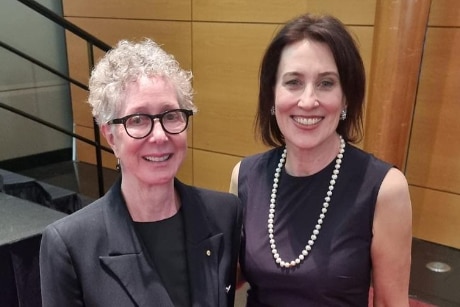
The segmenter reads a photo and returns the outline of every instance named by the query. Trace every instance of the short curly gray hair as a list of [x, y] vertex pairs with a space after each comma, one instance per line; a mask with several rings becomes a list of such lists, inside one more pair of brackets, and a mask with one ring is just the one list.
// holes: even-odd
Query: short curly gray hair
[[135, 81], [144, 76], [150, 77], [155, 76], [164, 77], [171, 82], [176, 89], [180, 107], [196, 112], [197, 109], [193, 102], [193, 91], [191, 83], [192, 75], [190, 71], [183, 70], [175, 59], [173, 55], [167, 53], [155, 42], [150, 39], [146, 38], [142, 41], [138, 42], [133, 42], [126, 40], [119, 41], [115, 47], [105, 54], [105, 55], [97, 64], [93, 70], [89, 82], [89, 95], [88, 102], [92, 107], [92, 113], [99, 125], [106, 123], [116, 117], [121, 109], [123, 100], [125, 96], [125, 91], [128, 83]]

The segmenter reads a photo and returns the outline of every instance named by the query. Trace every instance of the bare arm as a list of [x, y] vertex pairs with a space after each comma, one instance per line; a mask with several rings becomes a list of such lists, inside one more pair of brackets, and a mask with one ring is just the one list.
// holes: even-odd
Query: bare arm
[[378, 195], [374, 217], [373, 230], [373, 237], [371, 249], [371, 254], [373, 266], [374, 307], [395, 306], [409, 306], [408, 290], [409, 286], [411, 259], [412, 229], [412, 212], [408, 184], [406, 179], [402, 173], [393, 167], [388, 173], [383, 181]]

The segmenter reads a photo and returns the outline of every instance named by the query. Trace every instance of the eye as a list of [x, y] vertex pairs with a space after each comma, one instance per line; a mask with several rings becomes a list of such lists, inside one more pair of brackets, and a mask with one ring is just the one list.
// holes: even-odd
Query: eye
[[150, 124], [150, 118], [146, 116], [142, 115], [137, 115], [137, 114], [132, 116], [127, 119], [126, 124], [130, 126], [140, 126], [144, 125], [148, 123]]
[[175, 122], [173, 121], [178, 121], [182, 120], [181, 113], [182, 112], [176, 111], [172, 111], [165, 114], [163, 118], [164, 121]]
[[289, 88], [297, 88], [303, 86], [303, 82], [300, 79], [296, 78], [294, 79], [289, 79], [284, 82], [284, 85]]
[[317, 87], [320, 89], [324, 89], [325, 90], [333, 88], [336, 83], [334, 80], [326, 79], [327, 80], [322, 80], [318, 83]]

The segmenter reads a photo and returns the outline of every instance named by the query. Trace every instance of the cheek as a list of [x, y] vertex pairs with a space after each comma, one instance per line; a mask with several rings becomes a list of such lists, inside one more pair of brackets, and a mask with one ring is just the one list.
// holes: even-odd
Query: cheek
[[128, 157], [128, 158], [133, 157], [139, 152], [139, 147], [140, 147], [142, 143], [137, 140], [133, 139], [126, 135], [121, 134], [117, 134], [119, 135], [115, 138], [115, 145], [116, 151], [120, 157], [121, 156]]
[[278, 108], [290, 102], [292, 102], [293, 98], [293, 96], [290, 92], [286, 90], [282, 87], [277, 87], [275, 90], [275, 97], [274, 95], [275, 103]]
[[179, 136], [181, 137], [177, 139], [175, 143], [176, 143], [176, 148], [179, 150], [183, 150], [184, 152], [187, 148], [187, 135], [185, 131], [184, 134]]

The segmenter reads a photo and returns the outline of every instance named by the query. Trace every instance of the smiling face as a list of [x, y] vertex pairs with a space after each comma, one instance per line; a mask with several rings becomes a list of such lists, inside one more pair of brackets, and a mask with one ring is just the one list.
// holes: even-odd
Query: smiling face
[[275, 100], [276, 120], [285, 140], [287, 147], [294, 147], [300, 150], [307, 150], [336, 139], [336, 130], [339, 121], [340, 113], [345, 107], [345, 100], [342, 90], [338, 70], [329, 47], [325, 44], [308, 40], [303, 40], [287, 46], [283, 49], [280, 60], [275, 87]]
[[[139, 186], [138, 187], [164, 184], [173, 182], [174, 177], [185, 158], [187, 146], [187, 134], [186, 130], [181, 133], [173, 135], [166, 133], [157, 118], [154, 124], [153, 131], [146, 137], [142, 139], [134, 139], [129, 136], [122, 125], [102, 125], [102, 132], [116, 155], [120, 160], [123, 182], [128, 181]], [[119, 118], [135, 113], [158, 114], [170, 110], [180, 108], [176, 92], [172, 84], [163, 78], [157, 77], [150, 78], [143, 77], [137, 81], [131, 83], [127, 86], [125, 98], [122, 104], [123, 108], [118, 116]]]

